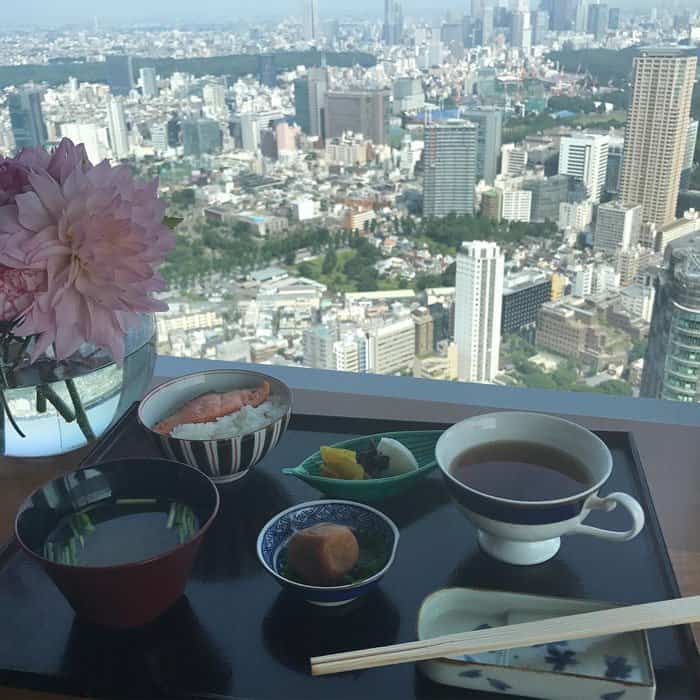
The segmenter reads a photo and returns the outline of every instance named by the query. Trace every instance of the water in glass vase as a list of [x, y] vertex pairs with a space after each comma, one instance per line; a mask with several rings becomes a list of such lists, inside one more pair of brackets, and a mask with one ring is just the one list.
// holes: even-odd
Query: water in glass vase
[[[155, 320], [150, 316], [144, 316], [142, 325], [129, 332], [125, 339], [126, 355], [123, 367], [118, 367], [105, 352], [84, 347], [73, 359], [57, 364], [44, 359], [7, 375], [12, 388], [5, 390], [5, 396], [17, 426], [26, 437], [19, 436], [6, 413], [0, 423], [0, 453], [7, 456], [26, 457], [50, 456], [64, 453], [83, 447], [94, 437], [98, 437], [136, 401], [140, 400], [150, 385], [154, 368], [156, 353]], [[82, 410], [75, 411], [77, 397]]]

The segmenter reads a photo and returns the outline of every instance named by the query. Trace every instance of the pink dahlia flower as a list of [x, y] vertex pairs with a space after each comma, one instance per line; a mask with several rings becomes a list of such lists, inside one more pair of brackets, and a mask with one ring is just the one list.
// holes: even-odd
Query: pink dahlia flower
[[91, 166], [82, 149], [65, 140], [51, 159], [47, 170], [31, 169], [28, 178], [32, 190], [15, 195], [15, 203], [0, 208], [0, 264], [21, 270], [41, 271], [43, 282], [13, 333], [20, 336], [38, 335], [33, 354], [34, 360], [53, 342], [57, 359], [69, 358], [85, 341], [109, 349], [118, 364], [124, 359], [124, 332], [138, 321], [139, 313], [166, 310], [167, 305], [153, 299], [153, 293], [164, 290], [165, 285], [156, 268], [174, 246], [174, 237], [162, 222], [166, 206], [157, 196], [157, 181], [143, 183], [135, 180], [124, 165], [113, 168], [105, 161], [95, 167]]
[[[30, 170], [46, 170], [53, 160], [43, 148], [25, 148], [14, 158], [0, 159], [0, 206], [12, 203], [16, 195], [30, 190], [29, 175]], [[54, 170], [58, 169], [58, 162], [54, 166]]]
[[45, 290], [45, 274], [42, 270], [20, 269], [15, 269], [0, 265], [0, 322], [11, 322], [21, 317], [32, 305], [37, 295]]

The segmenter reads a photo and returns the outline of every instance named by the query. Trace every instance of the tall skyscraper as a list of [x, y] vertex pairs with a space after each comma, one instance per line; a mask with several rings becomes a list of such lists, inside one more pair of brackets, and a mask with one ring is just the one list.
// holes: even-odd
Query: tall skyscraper
[[641, 205], [626, 206], [618, 201], [613, 201], [599, 206], [594, 237], [594, 250], [615, 253], [621, 251], [626, 251], [637, 245], [641, 229], [642, 219]]
[[619, 29], [620, 21], [620, 9], [611, 7], [609, 10], [609, 16], [608, 20], [609, 24], [609, 29], [614, 30]]
[[598, 41], [604, 39], [607, 34], [609, 23], [609, 8], [607, 4], [592, 4], [588, 6], [587, 29], [588, 33], [593, 34]]
[[384, 15], [383, 36], [385, 44], [393, 45], [401, 43], [403, 36], [403, 15], [402, 4], [400, 0], [384, 0]]
[[570, 31], [575, 30], [578, 5], [579, 0], [549, 0], [545, 3], [541, 3], [541, 9], [548, 11], [550, 14], [550, 28], [555, 31]]
[[559, 174], [567, 175], [574, 178], [585, 186], [589, 197], [595, 202], [599, 202], [606, 183], [609, 137], [605, 135], [581, 133], [561, 138], [559, 162]]
[[388, 142], [391, 113], [391, 106], [390, 102], [391, 90], [350, 90], [348, 91], [330, 91], [326, 93], [326, 130], [325, 137], [330, 138], [339, 137], [349, 131], [360, 133], [376, 145], [383, 145]]
[[108, 118], [109, 138], [113, 157], [118, 160], [128, 157], [129, 153], [129, 142], [123, 102], [121, 98], [115, 97], [108, 102]]
[[532, 18], [532, 45], [538, 45], [543, 44], [550, 26], [550, 16], [548, 11], [540, 9], [531, 14]]
[[488, 45], [492, 43], [494, 32], [494, 6], [488, 5], [483, 8], [481, 15], [482, 29], [482, 34], [481, 41], [483, 45]]
[[256, 114], [252, 113], [245, 113], [240, 116], [241, 124], [241, 137], [243, 150], [253, 153], [259, 153], [261, 142], [261, 126]]
[[151, 143], [156, 152], [161, 153], [165, 152], [168, 148], [168, 127], [167, 122], [159, 122], [151, 125], [150, 129], [151, 137]]
[[455, 311], [455, 339], [458, 350], [458, 377], [460, 381], [487, 383], [493, 382], [498, 371], [501, 334], [502, 308], [504, 280], [504, 256], [496, 242], [475, 241], [463, 244], [457, 256]]
[[478, 128], [476, 124], [463, 120], [449, 120], [445, 122], [428, 125], [425, 129], [424, 139], [425, 143], [424, 154], [425, 169], [424, 182], [424, 205], [423, 209], [425, 217], [444, 217], [451, 213], [473, 215], [478, 151]]
[[493, 184], [498, 173], [498, 157], [500, 153], [502, 142], [502, 135], [503, 113], [498, 107], [483, 106], [479, 108], [462, 110], [462, 117], [478, 125], [477, 179], [483, 178], [488, 184]]
[[667, 247], [664, 265], [656, 285], [656, 294], [641, 387], [641, 396], [648, 398], [659, 398], [687, 402], [700, 402], [700, 342], [698, 338], [700, 331], [700, 236], [692, 235], [673, 242]]
[[203, 97], [204, 103], [214, 111], [219, 112], [226, 110], [226, 90], [223, 84], [219, 83], [209, 83], [203, 87]]
[[605, 190], [607, 194], [614, 196], [618, 195], [620, 191], [622, 164], [624, 152], [624, 138], [616, 136], [611, 136], [609, 140], [607, 169]]
[[509, 143], [501, 146], [501, 174], [508, 177], [519, 177], [524, 175], [527, 169], [528, 157], [527, 149], [523, 146], [519, 146], [513, 143]]
[[531, 47], [532, 43], [531, 13], [528, 11], [524, 12], [520, 11], [512, 12], [511, 31], [511, 39], [512, 45], [525, 51], [529, 51]]
[[583, 33], [587, 32], [588, 26], [588, 12], [589, 0], [577, 0], [576, 7], [576, 12], [574, 25], [574, 29], [576, 32]]
[[695, 159], [695, 152], [697, 143], [699, 122], [694, 119], [690, 119], [687, 132], [686, 145], [682, 167], [680, 189], [682, 191], [689, 188]]
[[17, 152], [24, 148], [42, 147], [48, 139], [46, 126], [41, 108], [42, 94], [41, 90], [32, 86], [27, 86], [14, 93], [9, 93], [8, 100], [11, 127]]
[[643, 220], [662, 227], [671, 223], [675, 217], [680, 180], [686, 145], [691, 102], [697, 59], [692, 51], [678, 47], [644, 48], [634, 60], [633, 93], [627, 119], [621, 182], [622, 200], [627, 204], [641, 204], [643, 208]]
[[149, 99], [156, 97], [158, 94], [158, 89], [156, 77], [156, 71], [154, 67], [144, 67], [140, 69], [140, 80], [143, 97]]
[[128, 95], [134, 85], [134, 79], [133, 58], [129, 55], [121, 55], [114, 54], [106, 56], [105, 67], [106, 82], [110, 87], [113, 94], [118, 95]]
[[308, 41], [317, 41], [320, 37], [320, 21], [318, 0], [303, 0], [303, 25], [304, 39]]
[[205, 154], [211, 154], [219, 152], [222, 146], [222, 135], [221, 130], [217, 122], [211, 119], [197, 119], [197, 120], [182, 121], [182, 134], [184, 150], [184, 155], [198, 157]]

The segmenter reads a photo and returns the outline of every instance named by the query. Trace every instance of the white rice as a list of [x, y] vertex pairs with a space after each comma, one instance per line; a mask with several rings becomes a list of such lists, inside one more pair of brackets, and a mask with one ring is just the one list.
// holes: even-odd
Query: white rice
[[193, 424], [183, 424], [175, 427], [170, 433], [171, 437], [188, 440], [208, 440], [227, 439], [251, 433], [261, 429], [272, 422], [282, 417], [286, 410], [285, 406], [274, 401], [267, 401], [256, 408], [245, 406], [235, 413], [221, 417], [212, 422]]

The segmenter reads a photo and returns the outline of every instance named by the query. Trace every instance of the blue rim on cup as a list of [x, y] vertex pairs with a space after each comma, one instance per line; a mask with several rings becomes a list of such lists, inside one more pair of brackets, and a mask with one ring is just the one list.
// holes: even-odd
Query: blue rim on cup
[[[149, 392], [139, 405], [138, 420], [152, 436], [156, 443], [168, 458], [198, 468], [218, 484], [230, 483], [244, 477], [252, 467], [263, 459], [279, 442], [287, 428], [291, 417], [292, 405], [291, 391], [282, 381], [264, 374], [247, 370], [231, 370], [224, 369], [199, 372], [165, 382]], [[280, 401], [285, 408], [283, 413], [255, 431], [222, 439], [206, 440], [195, 440], [178, 438], [156, 432], [154, 426], [187, 402], [209, 392], [220, 392], [238, 389], [250, 389], [259, 386], [264, 380], [270, 384], [270, 396]]]
[[[277, 514], [266, 523], [261, 530], [256, 543], [257, 556], [263, 567], [286, 589], [310, 603], [321, 606], [339, 606], [351, 602], [376, 586], [393, 564], [398, 546], [399, 536], [398, 528], [386, 515], [375, 509], [361, 503], [339, 500], [317, 500], [296, 505]], [[280, 554], [294, 532], [321, 523], [331, 523], [348, 526], [355, 530], [364, 530], [383, 537], [386, 546], [387, 560], [382, 569], [370, 577], [350, 584], [328, 587], [307, 585], [282, 576], [278, 571]]]

